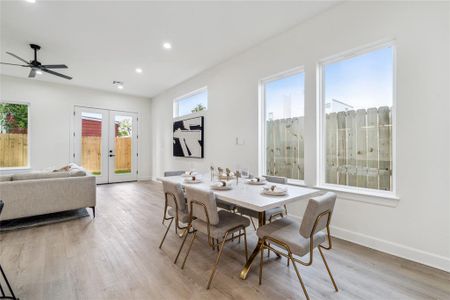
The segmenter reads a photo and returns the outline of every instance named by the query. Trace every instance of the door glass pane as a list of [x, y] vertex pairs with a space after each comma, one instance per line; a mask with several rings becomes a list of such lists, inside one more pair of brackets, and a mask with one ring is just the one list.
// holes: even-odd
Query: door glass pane
[[133, 119], [129, 116], [124, 116], [116, 115], [114, 120], [115, 132], [115, 148], [116, 152], [115, 161], [115, 167], [114, 172], [117, 174], [131, 173], [131, 165], [132, 157], [131, 153], [132, 137], [132, 123]]
[[82, 112], [81, 115], [82, 128], [81, 155], [81, 163], [82, 167], [89, 171], [94, 175], [101, 175], [101, 156], [102, 128], [102, 114], [85, 112]]

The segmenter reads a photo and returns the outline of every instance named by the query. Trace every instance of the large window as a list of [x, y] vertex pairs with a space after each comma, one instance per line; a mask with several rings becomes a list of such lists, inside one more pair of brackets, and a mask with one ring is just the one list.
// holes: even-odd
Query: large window
[[263, 124], [264, 136], [262, 148], [264, 152], [262, 165], [265, 174], [279, 176], [287, 177], [291, 179], [304, 180], [304, 142], [303, 138], [304, 134], [304, 71], [297, 70], [284, 73], [262, 81], [261, 86], [261, 96], [263, 111]]
[[322, 184], [346, 186], [369, 189], [393, 191], [393, 133], [392, 129], [394, 94], [394, 49], [392, 45], [384, 45], [380, 47], [370, 49], [324, 62], [321, 67], [322, 128], [322, 143], [321, 180]]
[[0, 102], [0, 168], [20, 168], [27, 167], [29, 163], [28, 134], [28, 105], [24, 104]]
[[198, 112], [203, 111], [207, 109], [208, 95], [206, 87], [201, 89], [197, 90], [188, 94], [175, 99], [174, 104], [173, 116], [178, 117]]

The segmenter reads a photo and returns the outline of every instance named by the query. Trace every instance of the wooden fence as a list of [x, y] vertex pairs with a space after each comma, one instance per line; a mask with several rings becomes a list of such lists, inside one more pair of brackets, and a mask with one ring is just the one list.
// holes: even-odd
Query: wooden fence
[[[391, 190], [392, 184], [392, 120], [390, 107], [380, 107], [378, 108], [362, 109], [336, 113], [326, 114], [326, 135], [325, 139], [326, 145], [326, 183], [345, 185], [384, 190]], [[267, 124], [267, 138], [266, 157], [267, 174], [299, 179], [303, 179], [304, 154], [303, 149], [303, 117], [268, 121]]]
[[[88, 170], [94, 173], [99, 174], [101, 170], [101, 137], [91, 136], [82, 137], [82, 150], [81, 159], [82, 157], [81, 165]], [[116, 172], [125, 172], [131, 170], [131, 144], [132, 140], [131, 137], [116, 137], [115, 140], [116, 155], [115, 158], [115, 168]]]
[[0, 168], [15, 167], [23, 167], [28, 165], [28, 134], [17, 134], [11, 133], [7, 134], [3, 133], [0, 133]]

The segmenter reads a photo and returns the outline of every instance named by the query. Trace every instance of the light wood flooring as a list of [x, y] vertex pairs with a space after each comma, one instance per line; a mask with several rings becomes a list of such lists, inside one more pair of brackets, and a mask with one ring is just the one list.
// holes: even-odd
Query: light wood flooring
[[[165, 228], [161, 223], [163, 200], [160, 184], [152, 182], [140, 182], [98, 186], [97, 218], [87, 218], [56, 224], [0, 234], [0, 260], [18, 297], [24, 300], [29, 299], [217, 299], [304, 299], [293, 268], [286, 266], [286, 260], [277, 258], [273, 254], [265, 261], [262, 287], [258, 285], [258, 258], [247, 279], [243, 281], [238, 277], [244, 261], [243, 243], [228, 243], [210, 290], [205, 289], [212, 265], [217, 253], [208, 248], [204, 236], [194, 244], [185, 269], [181, 271], [180, 264], [174, 266], [173, 261], [181, 241], [171, 229], [162, 250], [157, 249]], [[299, 267], [311, 299], [450, 299], [450, 274], [347, 242], [334, 239], [334, 250], [325, 252], [340, 291], [336, 294], [317, 251], [312, 267]], [[255, 247], [256, 239], [253, 229], [249, 229], [249, 252]]]

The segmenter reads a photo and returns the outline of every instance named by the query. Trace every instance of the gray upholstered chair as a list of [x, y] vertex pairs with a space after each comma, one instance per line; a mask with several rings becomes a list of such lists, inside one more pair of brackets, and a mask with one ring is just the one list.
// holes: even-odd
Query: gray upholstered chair
[[[188, 227], [185, 232], [188, 232], [185, 236], [177, 255], [176, 262], [181, 252], [186, 240], [190, 229], [192, 229], [192, 239], [187, 251], [181, 268], [184, 269], [185, 264], [193, 243], [196, 238], [198, 232], [206, 234], [209, 246], [216, 247], [219, 251], [207, 285], [208, 290], [213, 279], [226, 242], [231, 240], [231, 235], [237, 232], [244, 237], [244, 247], [246, 261], [248, 257], [246, 233], [246, 229], [250, 224], [248, 218], [223, 210], [218, 211], [215, 196], [213, 192], [200, 190], [192, 187], [186, 187], [186, 193], [188, 201], [190, 216]], [[244, 233], [241, 234], [241, 229]]]
[[180, 171], [165, 171], [164, 173], [164, 177], [174, 176], [178, 176], [183, 174], [186, 172], [182, 170], [178, 170]]
[[187, 224], [189, 221], [189, 215], [184, 194], [181, 184], [163, 181], [163, 189], [165, 200], [164, 213], [162, 223], [164, 224], [165, 221], [170, 220], [170, 222], [160, 243], [159, 248], [161, 248], [163, 244], [169, 230], [174, 220], [175, 220], [175, 233], [178, 233], [177, 229], [186, 229], [187, 225], [182, 226], [181, 224]]
[[[270, 222], [271, 222], [274, 217], [279, 216], [283, 217], [284, 212], [287, 216], [287, 209], [285, 205], [282, 207], [277, 207], [270, 209], [265, 212], [265, 219]], [[241, 207], [238, 207], [237, 210], [240, 214], [249, 216], [253, 226], [256, 231], [256, 227], [252, 218], [258, 218], [258, 212], [253, 210]], [[266, 175], [262, 176], [265, 177], [268, 182], [282, 184], [287, 184], [287, 178], [285, 177], [271, 176]]]
[[[310, 199], [304, 214], [301, 224], [289, 217], [278, 219], [257, 229], [257, 233], [261, 249], [259, 280], [260, 285], [262, 280], [263, 260], [263, 250], [267, 248], [287, 258], [292, 262], [296, 273], [306, 298], [310, 299], [296, 265], [298, 263], [307, 266], [311, 265], [313, 261], [313, 252], [315, 248], [318, 248], [332, 283], [337, 292], [338, 289], [324, 255], [322, 249], [330, 250], [332, 246], [329, 226], [336, 199], [336, 194], [328, 192], [323, 195]], [[299, 259], [299, 258], [309, 254], [309, 260], [305, 262]], [[286, 250], [284, 252], [271, 246], [272, 244], [276, 245], [281, 249]], [[322, 246], [326, 241], [328, 241], [328, 246]], [[326, 228], [326, 232], [322, 231]]]

